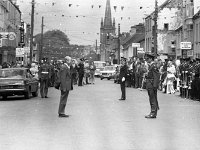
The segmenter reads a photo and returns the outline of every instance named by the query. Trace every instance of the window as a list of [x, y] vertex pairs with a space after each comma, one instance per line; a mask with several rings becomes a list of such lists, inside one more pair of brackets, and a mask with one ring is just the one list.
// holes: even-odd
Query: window
[[169, 24], [168, 23], [164, 23], [164, 30], [168, 30], [169, 26]]

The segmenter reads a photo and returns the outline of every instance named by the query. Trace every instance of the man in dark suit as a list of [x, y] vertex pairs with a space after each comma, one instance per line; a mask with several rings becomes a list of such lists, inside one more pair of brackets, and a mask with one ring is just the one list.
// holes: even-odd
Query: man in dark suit
[[72, 81], [71, 75], [70, 68], [71, 57], [67, 56], [66, 55], [64, 62], [61, 66], [58, 74], [58, 79], [60, 83], [60, 87], [61, 93], [59, 107], [58, 111], [59, 117], [68, 117], [70, 116], [65, 114], [65, 109], [69, 93], [70, 90], [73, 90]]
[[145, 118], [150, 118], [148, 119], [155, 118], [156, 118], [157, 114], [157, 112], [159, 109], [159, 107], [157, 97], [157, 88], [158, 90], [160, 76], [159, 71], [156, 64], [155, 65], [154, 60], [155, 56], [154, 55], [146, 54], [148, 63], [149, 64], [148, 71], [146, 77], [146, 88], [148, 92], [149, 100], [151, 108], [151, 111], [149, 115], [145, 116]]
[[126, 98], [125, 83], [127, 74], [128, 68], [126, 64], [126, 58], [122, 57], [121, 58], [121, 65], [119, 77], [120, 85], [122, 94], [120, 99], [118, 100], [125, 100]]
[[78, 79], [79, 77], [78, 82], [78, 86], [83, 86], [83, 82], [84, 72], [84, 58], [81, 58], [80, 61], [81, 61], [78, 65], [77, 70], [78, 68]]

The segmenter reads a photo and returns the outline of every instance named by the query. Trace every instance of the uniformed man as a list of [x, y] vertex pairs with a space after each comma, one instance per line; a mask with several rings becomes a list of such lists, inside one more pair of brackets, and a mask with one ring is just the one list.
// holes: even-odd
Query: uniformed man
[[39, 73], [40, 89], [40, 93], [42, 98], [47, 98], [48, 90], [49, 76], [50, 70], [49, 66], [47, 62], [47, 59], [45, 58], [44, 57], [43, 62], [40, 67], [39, 69]]
[[120, 99], [118, 100], [125, 100], [126, 99], [126, 95], [125, 84], [127, 74], [128, 68], [126, 64], [126, 58], [122, 57], [121, 58], [121, 66], [119, 76], [120, 85], [122, 94]]
[[81, 58], [80, 61], [80, 63], [79, 63], [77, 68], [78, 72], [78, 77], [79, 81], [78, 82], [78, 86], [83, 86], [83, 82], [84, 72], [84, 58]]
[[198, 58], [196, 58], [196, 64], [194, 66], [194, 73], [193, 71], [194, 75], [194, 79], [192, 80], [191, 87], [192, 88], [191, 93], [191, 98], [194, 100], [200, 100], [200, 91], [199, 93], [200, 89], [200, 59]]
[[156, 118], [157, 114], [157, 112], [159, 109], [159, 107], [157, 97], [157, 91], [159, 84], [160, 75], [159, 70], [154, 62], [155, 55], [154, 57], [154, 55], [146, 54], [148, 65], [149, 63], [148, 71], [146, 77], [146, 88], [148, 92], [149, 100], [151, 108], [151, 111], [149, 115], [145, 116], [145, 118]]

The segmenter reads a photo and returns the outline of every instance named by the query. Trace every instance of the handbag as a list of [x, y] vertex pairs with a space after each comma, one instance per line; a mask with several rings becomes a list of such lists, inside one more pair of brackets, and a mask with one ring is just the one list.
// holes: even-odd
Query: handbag
[[55, 82], [54, 85], [55, 89], [58, 89], [59, 90], [61, 82]]

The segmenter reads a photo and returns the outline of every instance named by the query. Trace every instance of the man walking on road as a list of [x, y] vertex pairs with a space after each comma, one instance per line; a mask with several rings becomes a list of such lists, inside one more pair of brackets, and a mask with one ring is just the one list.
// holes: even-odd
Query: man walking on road
[[61, 66], [58, 74], [58, 78], [60, 85], [61, 94], [60, 99], [59, 107], [58, 111], [59, 117], [68, 117], [70, 116], [65, 114], [65, 109], [69, 93], [70, 90], [73, 90], [72, 80], [71, 76], [70, 67], [71, 57], [67, 56], [66, 55], [64, 63]]
[[118, 100], [125, 100], [126, 99], [126, 95], [125, 84], [127, 74], [128, 68], [126, 64], [126, 58], [122, 57], [121, 57], [121, 65], [122, 65], [120, 69], [119, 79], [120, 83], [121, 90], [122, 94], [121, 99]]
[[147, 60], [149, 64], [148, 73], [147, 71], [146, 80], [146, 88], [148, 92], [149, 100], [151, 108], [151, 111], [149, 115], [145, 116], [145, 118], [150, 118], [148, 119], [155, 118], [156, 118], [157, 114], [157, 112], [159, 109], [159, 107], [157, 97], [157, 88], [158, 90], [160, 76], [159, 71], [156, 65], [153, 61], [154, 59], [154, 55], [146, 54], [147, 58], [148, 56]]

